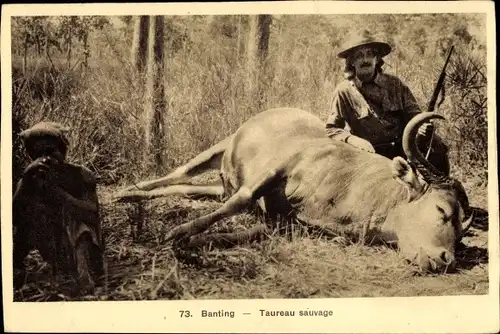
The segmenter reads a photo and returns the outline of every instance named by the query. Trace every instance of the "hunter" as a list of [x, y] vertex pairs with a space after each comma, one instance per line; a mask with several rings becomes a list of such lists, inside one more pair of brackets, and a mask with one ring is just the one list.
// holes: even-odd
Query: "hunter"
[[[391, 159], [397, 156], [405, 157], [401, 142], [403, 132], [406, 125], [421, 110], [408, 86], [395, 76], [383, 73], [382, 67], [384, 63], [383, 57], [387, 56], [392, 50], [390, 45], [384, 42], [377, 41], [366, 35], [337, 54], [339, 58], [345, 59], [344, 80], [335, 89], [332, 102], [330, 115], [326, 122], [326, 131], [328, 136], [333, 139], [342, 141], [366, 151], [381, 154]], [[428, 159], [436, 168], [449, 175], [449, 164], [447, 154], [448, 149], [440, 139], [433, 132], [433, 124], [426, 123], [419, 129], [417, 138], [421, 152], [425, 153], [432, 136], [432, 148]]]

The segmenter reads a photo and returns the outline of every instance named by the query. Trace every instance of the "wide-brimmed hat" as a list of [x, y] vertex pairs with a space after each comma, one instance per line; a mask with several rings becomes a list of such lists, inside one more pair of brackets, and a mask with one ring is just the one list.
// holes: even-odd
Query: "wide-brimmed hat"
[[371, 37], [367, 36], [363, 36], [363, 37], [355, 39], [356, 40], [350, 42], [345, 45], [342, 51], [338, 53], [338, 58], [347, 58], [355, 52], [359, 48], [367, 46], [372, 48], [376, 50], [380, 57], [384, 57], [390, 53], [392, 49], [388, 43], [377, 41]]

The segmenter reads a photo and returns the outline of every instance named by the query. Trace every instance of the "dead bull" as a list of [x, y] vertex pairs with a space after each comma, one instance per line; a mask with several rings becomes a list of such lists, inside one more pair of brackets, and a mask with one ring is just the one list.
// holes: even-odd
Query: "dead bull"
[[[416, 132], [421, 124], [432, 119], [445, 119], [435, 113], [423, 113], [413, 118], [404, 130], [403, 145], [408, 161], [399, 156], [391, 160], [385, 157], [359, 150], [347, 144], [331, 140], [326, 136], [323, 122], [314, 115], [298, 109], [282, 108], [265, 111], [249, 119], [232, 135], [194, 158], [165, 177], [131, 186], [116, 195], [118, 199], [128, 201], [177, 194], [225, 195], [229, 197], [218, 210], [174, 228], [167, 236], [167, 240], [188, 240], [193, 245], [200, 239], [198, 235], [218, 220], [237, 214], [256, 200], [266, 213], [291, 217], [311, 227], [316, 227], [332, 234], [346, 233], [361, 237], [371, 236], [387, 243], [396, 243], [407, 259], [418, 264], [421, 270], [441, 271], [455, 267], [455, 246], [470, 226], [473, 217], [465, 218], [470, 210], [467, 195], [460, 182], [440, 172], [423, 157], [417, 147]], [[220, 169], [222, 184], [210, 186], [186, 184], [188, 179], [211, 169]], [[236, 242], [250, 239], [252, 235], [266, 230], [257, 227], [250, 232], [237, 235], [226, 234], [219, 236]]]

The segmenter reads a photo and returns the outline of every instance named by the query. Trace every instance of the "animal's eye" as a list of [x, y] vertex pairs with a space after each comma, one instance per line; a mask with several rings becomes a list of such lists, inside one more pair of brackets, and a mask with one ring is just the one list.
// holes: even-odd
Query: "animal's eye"
[[445, 212], [443, 208], [439, 206], [436, 206], [438, 211], [443, 215], [445, 215]]

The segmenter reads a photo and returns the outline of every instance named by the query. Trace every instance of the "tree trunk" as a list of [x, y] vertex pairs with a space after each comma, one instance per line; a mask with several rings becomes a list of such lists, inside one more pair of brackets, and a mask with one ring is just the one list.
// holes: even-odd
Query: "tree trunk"
[[247, 73], [249, 76], [249, 91], [253, 100], [256, 96], [257, 103], [256, 107], [260, 109], [265, 103], [265, 89], [260, 82], [262, 74], [265, 74], [265, 66], [268, 53], [270, 33], [270, 25], [272, 21], [272, 16], [270, 15], [249, 16], [249, 27], [247, 49]]
[[147, 54], [148, 48], [148, 36], [150, 25], [150, 20], [149, 16], [141, 16], [136, 19], [134, 30], [134, 35], [132, 44], [131, 57], [132, 62], [139, 73], [143, 73], [146, 67]]
[[71, 62], [72, 44], [72, 38], [71, 33], [68, 33], [67, 42], [67, 66], [69, 70], [71, 67]]
[[165, 137], [164, 122], [164, 117], [166, 110], [164, 76], [164, 16], [153, 16], [150, 21], [149, 32], [149, 49], [147, 91], [146, 118], [146, 156], [147, 162], [151, 155], [154, 159], [153, 168], [158, 176], [163, 172], [164, 162], [164, 141]]
[[270, 33], [270, 27], [272, 20], [272, 15], [259, 15], [258, 19], [259, 33], [259, 42], [258, 46], [260, 65], [262, 66], [265, 62], [267, 58], [268, 54], [269, 41]]
[[23, 47], [23, 75], [26, 75], [27, 71], [27, 54], [28, 48], [29, 36], [30, 35], [26, 34]]
[[241, 17], [239, 14], [236, 19], [237, 32], [236, 51], [236, 62], [238, 66], [240, 63], [241, 45]]
[[40, 37], [37, 35], [35, 35], [35, 41], [37, 53], [38, 56], [40, 56], [42, 51], [41, 52], [41, 48]]
[[256, 59], [257, 53], [257, 32], [258, 28], [257, 17], [258, 16], [252, 15], [248, 17], [248, 30], [247, 45], [246, 49], [247, 53], [246, 65], [247, 81], [247, 90], [250, 95], [250, 101], [254, 101], [255, 88], [257, 84], [258, 80], [258, 72]]
[[47, 36], [46, 35], [45, 42], [45, 51], [46, 57], [49, 61], [51, 65], [51, 69], [54, 65], [53, 62], [51, 58], [50, 51], [50, 38]]
[[266, 102], [267, 98], [266, 93], [267, 89], [263, 84], [269, 82], [263, 77], [266, 77], [268, 73], [267, 62], [268, 53], [269, 45], [270, 31], [270, 27], [272, 20], [272, 15], [259, 15], [258, 20], [259, 39], [258, 42], [258, 57], [259, 61], [258, 68], [260, 81], [258, 85], [258, 94], [259, 108], [263, 108]]
[[84, 55], [83, 66], [84, 68], [88, 68], [88, 59], [90, 55], [90, 48], [88, 42], [88, 34], [86, 33], [83, 37], [83, 49], [84, 47], [83, 54]]

